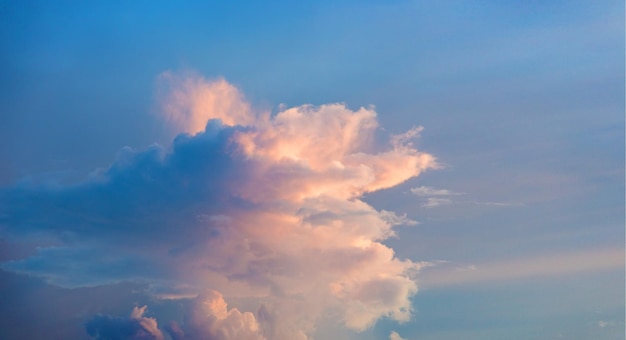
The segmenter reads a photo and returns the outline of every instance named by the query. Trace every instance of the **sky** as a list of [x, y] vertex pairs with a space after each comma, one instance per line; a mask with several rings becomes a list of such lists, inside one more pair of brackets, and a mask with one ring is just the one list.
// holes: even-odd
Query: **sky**
[[416, 1], [402, 0], [242, 1], [234, 2], [202, 1], [175, 2], [157, 1], [0, 1], [0, 339], [255, 339], [278, 340], [315, 339], [624, 339], [624, 291], [625, 197], [624, 1]]

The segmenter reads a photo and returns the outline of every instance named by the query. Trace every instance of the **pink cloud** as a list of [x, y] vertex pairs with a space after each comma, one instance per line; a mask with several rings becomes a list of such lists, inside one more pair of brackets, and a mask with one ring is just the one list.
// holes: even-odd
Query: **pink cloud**
[[164, 72], [159, 77], [161, 108], [161, 112], [175, 132], [186, 132], [192, 134], [204, 131], [207, 121], [211, 119], [220, 119], [226, 125], [246, 125], [251, 123], [256, 119], [249, 105], [244, 99], [243, 95], [237, 88], [221, 78], [209, 81], [194, 73], [190, 72], [184, 75], [177, 74], [170, 72]]
[[[126, 150], [111, 167], [76, 189], [68, 190], [74, 203], [65, 210], [79, 212], [69, 215], [47, 210], [47, 221], [72, 217], [71, 223], [58, 223], [54, 225], [80, 226], [73, 234], [93, 243], [86, 251], [64, 248], [48, 251], [41, 261], [47, 263], [60, 256], [48, 274], [53, 279], [59, 279], [59, 263], [73, 264], [63, 268], [65, 276], [93, 279], [94, 275], [75, 275], [76, 268], [88, 268], [95, 273], [114, 273], [115, 277], [98, 277], [102, 282], [138, 278], [151, 283], [158, 297], [194, 296], [209, 291], [197, 298], [192, 319], [179, 327], [186, 332], [207, 332], [220, 339], [303, 339], [314, 334], [318, 319], [334, 314], [338, 323], [353, 330], [363, 331], [384, 317], [401, 322], [408, 321], [412, 315], [411, 298], [418, 290], [415, 277], [424, 264], [396, 257], [393, 249], [382, 242], [394, 234], [394, 225], [417, 223], [390, 211], [379, 211], [362, 200], [362, 194], [395, 186], [438, 166], [435, 157], [414, 147], [413, 141], [421, 131], [419, 127], [391, 138], [386, 148], [375, 148], [373, 138], [378, 125], [375, 111], [371, 108], [348, 109], [344, 104], [308, 105], [287, 108], [273, 115], [256, 112], [236, 88], [222, 79], [208, 81], [199, 76], [164, 73], [160, 79], [168, 84], [161, 95], [163, 119], [175, 129], [189, 133], [178, 137], [167, 155], [158, 146], [145, 151]], [[112, 221], [112, 227], [103, 229], [99, 223], [109, 223], [112, 210], [124, 221]], [[13, 267], [28, 272], [29, 261], [12, 263]], [[116, 262], [137, 264], [116, 271]], [[229, 309], [224, 300], [232, 301], [234, 307]], [[108, 254], [100, 264], [100, 252]], [[36, 271], [47, 267], [37, 264]], [[97, 270], [99, 265], [112, 269]]]
[[[344, 104], [306, 105], [286, 109], [272, 116], [254, 113], [238, 91], [223, 80], [207, 81], [197, 77], [183, 78], [166, 73], [165, 78], [174, 81], [170, 94], [165, 97], [166, 118], [174, 122], [189, 121], [188, 132], [196, 133], [201, 123], [212, 118], [220, 119], [223, 125], [240, 125], [247, 128], [237, 131], [230, 143], [246, 161], [248, 176], [237, 181], [231, 188], [237, 195], [258, 205], [258, 209], [250, 211], [233, 210], [226, 212], [230, 223], [220, 238], [208, 243], [201, 261], [190, 259], [190, 263], [212, 268], [212, 273], [193, 278], [201, 282], [205, 281], [227, 295], [243, 297], [256, 296], [307, 332], [313, 331], [314, 320], [327, 310], [334, 310], [348, 328], [364, 331], [382, 316], [401, 321], [407, 321], [411, 314], [410, 297], [418, 291], [413, 276], [420, 268], [420, 264], [396, 258], [392, 249], [379, 242], [394, 234], [387, 212], [379, 212], [359, 199], [362, 194], [394, 186], [437, 166], [434, 156], [417, 150], [412, 143], [422, 128], [415, 128], [402, 135], [392, 136], [389, 149], [373, 153], [373, 134], [379, 126], [373, 108], [348, 109]], [[233, 286], [231, 277], [245, 278]]]

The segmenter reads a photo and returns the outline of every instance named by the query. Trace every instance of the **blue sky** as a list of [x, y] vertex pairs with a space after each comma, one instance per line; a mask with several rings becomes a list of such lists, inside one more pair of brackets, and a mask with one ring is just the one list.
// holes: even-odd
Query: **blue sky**
[[[387, 273], [405, 284], [416, 283], [419, 292], [409, 294], [413, 313], [407, 321], [376, 308], [377, 322], [362, 329], [349, 328], [351, 311], [346, 306], [346, 324], [336, 323], [338, 310], [309, 306], [316, 326], [306, 334], [316, 338], [387, 339], [393, 330], [406, 339], [558, 339], [621, 339], [624, 335], [624, 3], [616, 1], [324, 1], [291, 3], [286, 1], [192, 2], [181, 4], [153, 1], [91, 3], [77, 2], [1, 2], [0, 7], [0, 237], [3, 282], [0, 294], [23, 306], [12, 312], [9, 303], [0, 303], [3, 318], [23, 327], [29, 323], [35, 338], [57, 323], [62, 337], [90, 338], [83, 325], [90, 320], [105, 327], [148, 320], [144, 315], [126, 320], [134, 306], [148, 305], [146, 314], [163, 328], [172, 318], [182, 323], [186, 300], [161, 300], [156, 295], [201, 283], [219, 291], [220, 282], [205, 280], [164, 264], [181, 252], [191, 267], [193, 256], [215, 256], [215, 266], [225, 259], [197, 249], [198, 225], [207, 221], [216, 228], [205, 236], [226, 235], [227, 224], [268, 208], [255, 190], [277, 191], [276, 202], [294, 202], [277, 179], [294, 173], [292, 167], [260, 177], [256, 166], [227, 152], [230, 138], [249, 132], [243, 123], [228, 124], [221, 115], [223, 125], [211, 125], [204, 134], [175, 138], [180, 133], [197, 133], [173, 122], [163, 103], [194, 112], [192, 91], [214, 91], [236, 109], [279, 116], [290, 107], [310, 118], [286, 143], [307, 143], [307, 136], [332, 138], [333, 128], [325, 128], [333, 116], [352, 121], [362, 107], [376, 112], [377, 129], [365, 151], [380, 156], [394, 136], [421, 125], [423, 129], [408, 149], [392, 149], [404, 161], [414, 157], [413, 149], [436, 158], [437, 167], [425, 161], [412, 174], [392, 185], [371, 184], [359, 192], [359, 208], [345, 203], [307, 203], [297, 211], [311, 219], [336, 218], [345, 222], [357, 210], [366, 215], [389, 210], [405, 220], [394, 228], [396, 236], [372, 240], [395, 252], [396, 259], [422, 264], [417, 275]], [[222, 293], [230, 305], [261, 320], [254, 298], [235, 290]], [[51, 315], [61, 296], [76, 296], [71, 305], [80, 317]], [[126, 284], [146, 287], [140, 296], [129, 298]], [[257, 272], [236, 273], [262, 287]], [[314, 142], [302, 155], [316, 154], [308, 162], [321, 162]], [[20, 333], [4, 322], [0, 330], [5, 337]], [[27, 314], [35, 304], [46, 306], [32, 320]], [[274, 144], [256, 141], [270, 153]], [[171, 246], [169, 254], [150, 255]]]

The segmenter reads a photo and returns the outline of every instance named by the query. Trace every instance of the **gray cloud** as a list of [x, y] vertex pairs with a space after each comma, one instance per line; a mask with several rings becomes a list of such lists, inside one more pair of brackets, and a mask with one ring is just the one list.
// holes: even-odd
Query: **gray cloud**
[[129, 318], [118, 318], [105, 315], [98, 315], [94, 317], [86, 323], [85, 328], [88, 334], [95, 339], [102, 340], [164, 340], [162, 332], [157, 327], [157, 323], [155, 319], [143, 316], [147, 306], [142, 307], [134, 307]]

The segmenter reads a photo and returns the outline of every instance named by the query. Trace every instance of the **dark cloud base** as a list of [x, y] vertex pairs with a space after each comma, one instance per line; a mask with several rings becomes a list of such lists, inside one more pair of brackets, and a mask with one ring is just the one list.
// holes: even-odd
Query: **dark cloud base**
[[147, 287], [134, 283], [122, 283], [104, 286], [69, 289], [62, 288], [48, 284], [39, 279], [20, 274], [0, 270], [0, 299], [2, 307], [0, 311], [0, 339], [30, 340], [35, 339], [90, 339], [83, 326], [95, 315], [100, 314], [127, 315], [134, 305], [149, 302], [153, 305], [158, 302], [151, 300], [149, 296], [143, 293]]

